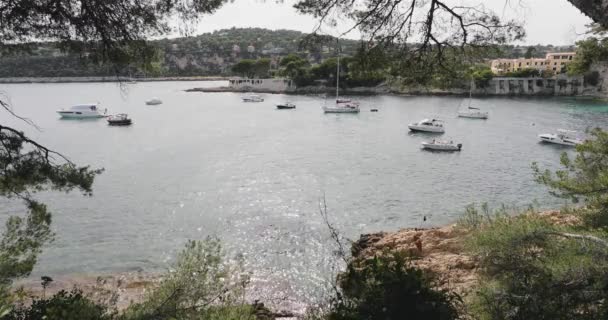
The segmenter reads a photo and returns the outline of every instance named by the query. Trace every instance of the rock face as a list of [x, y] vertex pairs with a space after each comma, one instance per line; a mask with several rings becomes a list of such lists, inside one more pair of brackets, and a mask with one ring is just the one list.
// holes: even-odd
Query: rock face
[[598, 92], [600, 96], [608, 98], [608, 62], [603, 62], [605, 63], [594, 63], [591, 67], [591, 71], [594, 71], [599, 73], [599, 82], [597, 86], [598, 88]]
[[360, 239], [353, 245], [353, 258], [368, 258], [384, 250], [409, 252], [413, 255], [419, 257], [413, 262], [417, 267], [435, 274], [438, 286], [444, 289], [448, 289], [463, 295], [470, 293], [474, 288], [479, 278], [477, 273], [478, 265], [475, 258], [464, 253], [463, 244], [465, 232], [454, 225], [444, 227], [428, 229], [405, 229], [391, 233], [379, 233], [362, 235]]
[[608, 27], [608, 0], [569, 0], [569, 2], [577, 8], [584, 14], [591, 18], [594, 22], [598, 23], [604, 27]]

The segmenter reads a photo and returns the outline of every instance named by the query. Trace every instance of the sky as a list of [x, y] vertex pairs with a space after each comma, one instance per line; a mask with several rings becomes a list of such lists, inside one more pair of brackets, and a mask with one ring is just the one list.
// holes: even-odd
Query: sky
[[[525, 40], [515, 44], [540, 44], [569, 45], [580, 39], [586, 30], [585, 26], [592, 21], [582, 14], [566, 0], [452, 0], [451, 3], [482, 3], [502, 17], [523, 20], [527, 35]], [[317, 21], [311, 16], [298, 14], [293, 7], [294, 0], [235, 0], [231, 3], [228, 3], [212, 15], [203, 17], [195, 30], [194, 35], [234, 27], [258, 27], [270, 29], [288, 29], [301, 31], [307, 33], [312, 32], [317, 25]], [[338, 36], [339, 32], [325, 28], [324, 32]], [[358, 33], [351, 33], [346, 37], [356, 39], [360, 38]], [[344, 22], [343, 30], [348, 28]]]

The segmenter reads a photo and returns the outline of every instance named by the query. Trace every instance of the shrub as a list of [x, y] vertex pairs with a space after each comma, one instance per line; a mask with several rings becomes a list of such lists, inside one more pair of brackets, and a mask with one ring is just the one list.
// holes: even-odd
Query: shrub
[[84, 296], [81, 290], [74, 290], [70, 292], [61, 291], [48, 299], [35, 299], [30, 306], [18, 306], [2, 319], [5, 320], [107, 320], [112, 319], [116, 315], [105, 306], [97, 303]]
[[371, 259], [350, 261], [345, 272], [339, 276], [338, 284], [339, 289], [327, 318], [331, 320], [380, 319], [455, 319], [459, 317], [457, 307], [459, 300], [458, 296], [443, 290], [434, 289], [429, 275], [411, 265], [409, 257], [403, 253], [385, 253]]
[[601, 319], [607, 315], [604, 302], [608, 296], [608, 280], [605, 276], [608, 270], [608, 256], [605, 247], [592, 239], [601, 239], [592, 234], [575, 234], [565, 227], [557, 227], [541, 216], [532, 214], [513, 217], [503, 217], [496, 220], [473, 233], [468, 243], [468, 248], [475, 253], [479, 260], [485, 284], [478, 292], [474, 309], [486, 319]]
[[174, 268], [163, 280], [158, 287], [147, 296], [144, 302], [130, 306], [123, 315], [123, 319], [228, 319], [232, 320], [247, 319], [252, 316], [252, 308], [244, 302], [244, 292], [249, 280], [249, 275], [242, 271], [242, 263], [231, 264], [224, 261], [224, 254], [218, 239], [209, 238], [204, 241], [191, 241], [186, 244], [186, 248], [179, 254]]

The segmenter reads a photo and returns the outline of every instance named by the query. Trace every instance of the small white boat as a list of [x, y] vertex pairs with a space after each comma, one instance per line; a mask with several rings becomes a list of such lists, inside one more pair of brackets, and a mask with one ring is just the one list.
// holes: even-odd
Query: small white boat
[[466, 110], [462, 110], [458, 112], [458, 116], [463, 118], [482, 119], [488, 119], [489, 115], [488, 112], [481, 111], [479, 108], [470, 107], [470, 105]]
[[104, 109], [104, 113], [101, 113], [99, 107], [98, 109], [98, 104], [92, 104], [87, 104], [75, 105], [68, 109], [63, 109], [56, 111], [62, 118], [78, 119], [95, 118], [100, 118], [106, 116], [107, 109]]
[[155, 97], [152, 98], [152, 99], [145, 101], [146, 105], [159, 105], [163, 103], [159, 98]]
[[436, 119], [425, 119], [421, 121], [416, 123], [409, 124], [408, 127], [411, 131], [427, 132], [436, 133], [444, 133], [445, 131], [443, 124], [443, 121]]
[[562, 145], [571, 146], [575, 146], [584, 143], [584, 139], [579, 138], [579, 134], [577, 131], [558, 129], [556, 133], [548, 133], [539, 135], [539, 139], [543, 142], [552, 143]]
[[248, 94], [242, 98], [242, 101], [245, 102], [262, 102], [265, 100], [260, 96], [256, 94], [250, 93]]
[[295, 109], [296, 107], [296, 105], [290, 102], [284, 102], [286, 103], [277, 104], [276, 107], [278, 109]]
[[129, 115], [122, 113], [124, 114], [118, 114], [109, 116], [107, 119], [109, 125], [118, 126], [123, 126], [130, 125], [132, 124], [132, 120], [127, 116]]
[[439, 151], [461, 151], [462, 147], [462, 144], [458, 143], [458, 144], [453, 143], [453, 141], [448, 141], [450, 142], [444, 141], [434, 140], [430, 142], [422, 142], [422, 147], [423, 149]]
[[458, 111], [458, 116], [463, 118], [480, 119], [488, 119], [489, 115], [488, 112], [481, 111], [481, 109], [476, 107], [472, 107], [471, 105], [472, 97], [472, 88], [473, 84], [471, 81], [471, 85], [469, 95], [468, 105], [467, 109]]
[[359, 113], [360, 111], [359, 103], [355, 101], [348, 99], [339, 99], [339, 90], [340, 68], [340, 55], [338, 51], [337, 58], [336, 83], [336, 96], [335, 105], [329, 105], [325, 104], [322, 108], [325, 113]]
[[337, 99], [335, 105], [331, 106], [325, 105], [322, 107], [324, 112], [327, 113], [358, 113], [360, 112], [360, 108], [358, 103], [350, 100], [341, 99]]

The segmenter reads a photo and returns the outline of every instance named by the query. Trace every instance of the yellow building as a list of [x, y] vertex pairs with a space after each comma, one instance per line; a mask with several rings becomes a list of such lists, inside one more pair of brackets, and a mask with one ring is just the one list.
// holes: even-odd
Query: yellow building
[[547, 53], [546, 58], [534, 58], [528, 59], [524, 58], [512, 59], [496, 59], [491, 62], [491, 69], [494, 74], [503, 74], [509, 72], [517, 71], [525, 69], [535, 69], [541, 72], [546, 70], [550, 70], [556, 73], [560, 73], [566, 64], [567, 65], [573, 59], [576, 54], [575, 52], [568, 52], [564, 53]]

